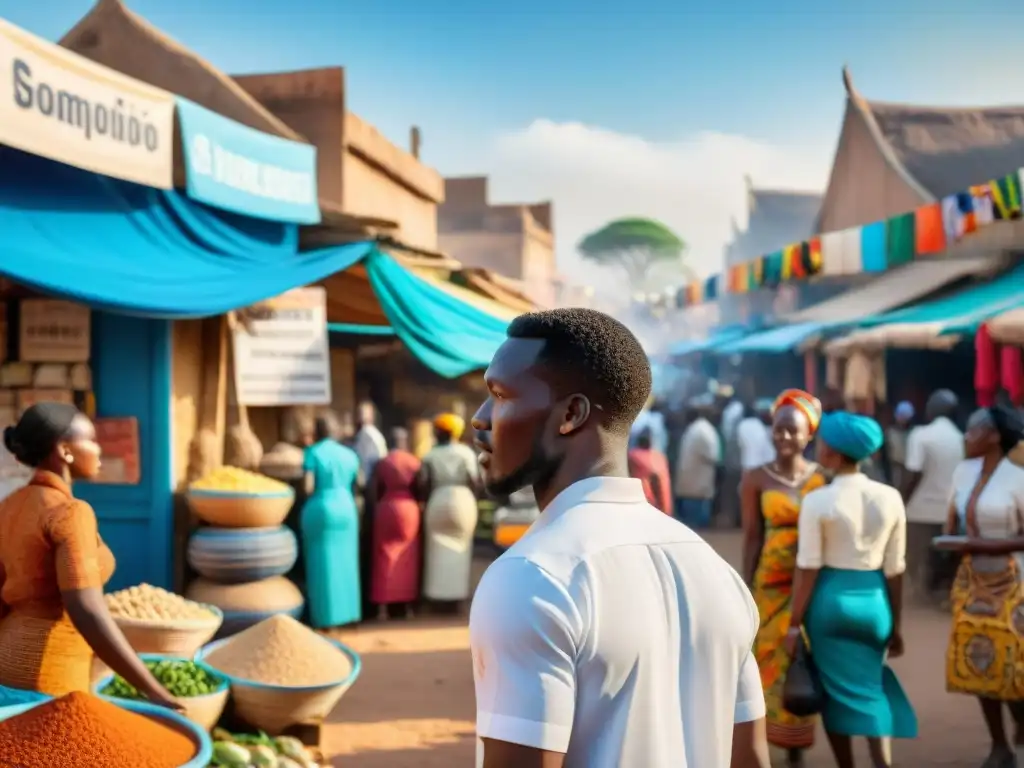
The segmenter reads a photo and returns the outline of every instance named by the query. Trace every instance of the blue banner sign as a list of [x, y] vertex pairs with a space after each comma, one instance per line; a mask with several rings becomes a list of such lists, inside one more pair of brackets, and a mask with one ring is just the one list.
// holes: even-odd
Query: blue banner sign
[[176, 101], [181, 130], [187, 180], [187, 192], [190, 197], [205, 204], [256, 218], [302, 224], [317, 224], [321, 219], [318, 197], [315, 147], [266, 134], [218, 114], [186, 99], [177, 96]]

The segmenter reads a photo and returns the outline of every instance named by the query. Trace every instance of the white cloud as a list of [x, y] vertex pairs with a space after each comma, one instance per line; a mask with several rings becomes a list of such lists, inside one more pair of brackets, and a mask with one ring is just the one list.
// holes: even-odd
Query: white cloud
[[[825, 188], [835, 137], [825, 137], [821, 147], [786, 148], [768, 145], [743, 136], [704, 132], [672, 142], [658, 143], [592, 126], [538, 119], [525, 129], [501, 136], [492, 148], [485, 166], [490, 175], [491, 197], [496, 203], [553, 199], [555, 207], [555, 224], [560, 269], [574, 280], [594, 282], [594, 267], [584, 268], [574, 248], [581, 237], [613, 219], [625, 216], [643, 216], [660, 220], [677, 232], [689, 245], [689, 263], [698, 274], [710, 274], [721, 269], [722, 248], [731, 235], [730, 220], [734, 215], [741, 226], [745, 223], [744, 174], [750, 174], [756, 186], [813, 190]], [[615, 277], [605, 274], [596, 282], [600, 290], [614, 284]]]

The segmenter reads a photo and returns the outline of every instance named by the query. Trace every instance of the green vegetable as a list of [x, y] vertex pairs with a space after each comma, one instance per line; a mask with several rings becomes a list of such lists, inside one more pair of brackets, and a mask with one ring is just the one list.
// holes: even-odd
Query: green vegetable
[[250, 754], [248, 750], [240, 745], [229, 742], [219, 741], [213, 744], [214, 765], [221, 766], [225, 768], [245, 768], [250, 765]]
[[[153, 675], [167, 690], [173, 696], [179, 698], [189, 698], [206, 695], [216, 692], [224, 684], [220, 677], [191, 661], [165, 659], [156, 661], [146, 661], [145, 665]], [[126, 699], [145, 699], [131, 684], [119, 676], [115, 676], [111, 682], [101, 690], [102, 695]]]
[[277, 755], [271, 747], [264, 745], [256, 745], [248, 748], [250, 765], [256, 768], [276, 768], [277, 764]]
[[312, 764], [306, 763], [301, 763], [287, 756], [279, 756], [276, 764], [276, 768], [307, 768], [307, 766]]

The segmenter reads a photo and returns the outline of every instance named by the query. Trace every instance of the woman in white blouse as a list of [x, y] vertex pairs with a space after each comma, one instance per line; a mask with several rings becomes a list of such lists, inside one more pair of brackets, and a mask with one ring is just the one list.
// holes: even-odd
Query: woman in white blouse
[[915, 714], [897, 679], [885, 662], [887, 656], [899, 656], [903, 650], [900, 628], [902, 577], [905, 570], [906, 512], [898, 490], [862, 475], [858, 465], [879, 450], [884, 440], [882, 428], [870, 417], [835, 411], [822, 417], [817, 435], [819, 464], [834, 474], [832, 483], [805, 496], [799, 518], [797, 564], [791, 624], [786, 644], [791, 654], [804, 631], [826, 696], [821, 718], [839, 768], [854, 767], [851, 736], [867, 736], [874, 767], [890, 767], [886, 738], [915, 738], [918, 732]]
[[[993, 746], [984, 768], [1008, 768], [1024, 761], [1024, 642], [1021, 635], [1024, 625], [1022, 552], [1024, 548], [1024, 471], [1006, 457], [1024, 438], [1024, 424], [1019, 414], [1010, 408], [997, 407], [978, 411], [969, 419], [964, 439], [966, 459], [960, 463], [953, 475], [953, 492], [946, 529], [946, 534], [967, 534], [963, 540], [939, 543], [940, 548], [964, 553], [952, 590], [953, 624], [947, 655], [947, 689], [978, 696]], [[1016, 723], [1016, 759], [1003, 723], [1005, 703]]]

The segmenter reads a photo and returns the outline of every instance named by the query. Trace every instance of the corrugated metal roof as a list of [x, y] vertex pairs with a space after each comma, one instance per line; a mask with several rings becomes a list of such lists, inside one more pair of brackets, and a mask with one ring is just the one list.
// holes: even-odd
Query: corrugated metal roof
[[871, 283], [780, 318], [788, 324], [815, 322], [823, 323], [848, 323], [893, 310], [919, 300], [950, 284], [965, 278], [993, 274], [1006, 262], [1002, 255], [944, 260], [937, 259], [917, 261], [884, 274]]

